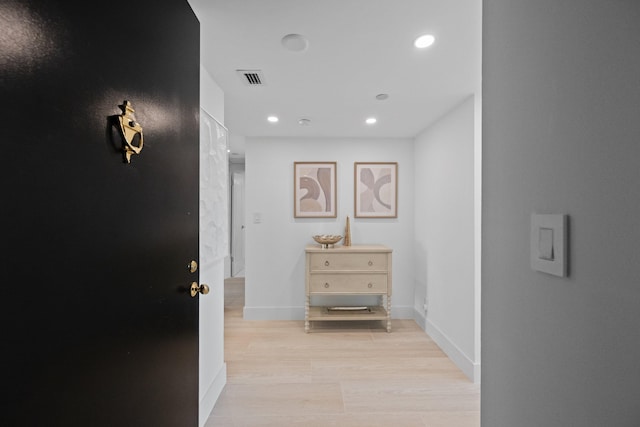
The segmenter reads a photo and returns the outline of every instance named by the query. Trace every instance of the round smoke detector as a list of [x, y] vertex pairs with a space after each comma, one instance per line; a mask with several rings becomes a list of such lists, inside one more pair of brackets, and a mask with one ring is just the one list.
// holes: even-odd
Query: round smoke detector
[[303, 36], [299, 34], [287, 34], [282, 38], [281, 42], [284, 48], [290, 51], [297, 52], [304, 52], [308, 47], [309, 43], [307, 39]]

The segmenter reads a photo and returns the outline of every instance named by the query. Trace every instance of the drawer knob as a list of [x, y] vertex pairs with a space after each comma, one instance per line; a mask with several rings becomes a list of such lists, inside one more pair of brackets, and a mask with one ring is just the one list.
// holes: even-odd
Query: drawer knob
[[327, 266], [331, 265], [330, 264], [328, 260], [326, 261], [325, 261], [324, 265]]
[[368, 288], [372, 288], [373, 286], [372, 282], [371, 284], [370, 282], [368, 285]]
[[324, 285], [325, 288], [329, 288], [329, 286], [330, 286], [328, 282], [327, 281]]
[[370, 260], [368, 263], [369, 266], [372, 266], [373, 264], [372, 260], [371, 262]]

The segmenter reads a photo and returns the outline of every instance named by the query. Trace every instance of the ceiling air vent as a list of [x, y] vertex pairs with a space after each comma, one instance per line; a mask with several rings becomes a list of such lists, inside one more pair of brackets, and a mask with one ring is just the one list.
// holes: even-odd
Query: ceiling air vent
[[245, 85], [252, 86], [265, 85], [264, 77], [261, 70], [236, 70], [241, 79]]

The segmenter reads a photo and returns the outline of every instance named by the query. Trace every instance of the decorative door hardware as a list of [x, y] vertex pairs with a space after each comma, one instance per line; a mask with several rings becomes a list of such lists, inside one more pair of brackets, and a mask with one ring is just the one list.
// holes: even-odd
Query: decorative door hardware
[[125, 100], [123, 104], [119, 107], [124, 111], [118, 118], [121, 132], [124, 141], [123, 146], [123, 153], [127, 163], [131, 163], [131, 156], [140, 154], [144, 146], [143, 137], [143, 130], [140, 124], [135, 120], [134, 111], [129, 101]]
[[197, 282], [192, 282], [190, 288], [190, 293], [191, 297], [195, 297], [198, 293], [205, 295], [209, 293], [209, 286], [205, 284], [200, 285], [199, 286]]

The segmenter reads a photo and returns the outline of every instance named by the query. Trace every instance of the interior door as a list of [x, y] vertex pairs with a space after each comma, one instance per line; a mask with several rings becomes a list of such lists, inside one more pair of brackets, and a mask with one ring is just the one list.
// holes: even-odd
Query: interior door
[[[72, 2], [64, 0], [3, 0], [0, 6], [0, 104], [2, 123], [2, 183], [3, 253], [1, 313], [3, 358], [0, 426], [197, 426], [198, 394], [198, 300], [187, 292], [190, 282], [198, 282], [198, 272], [192, 273], [186, 266], [198, 257], [198, 122], [199, 100], [199, 23], [185, 0], [132, 0], [125, 2]], [[133, 143], [143, 149], [126, 163], [118, 121], [123, 101], [129, 100], [145, 139]]]
[[245, 197], [244, 172], [234, 172], [232, 175], [232, 249], [232, 277], [243, 275], [245, 264], [245, 238], [244, 234], [245, 228]]

